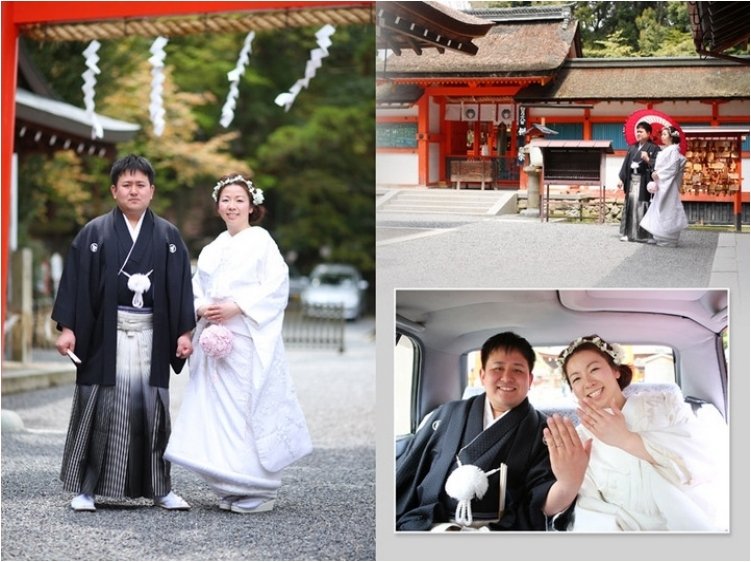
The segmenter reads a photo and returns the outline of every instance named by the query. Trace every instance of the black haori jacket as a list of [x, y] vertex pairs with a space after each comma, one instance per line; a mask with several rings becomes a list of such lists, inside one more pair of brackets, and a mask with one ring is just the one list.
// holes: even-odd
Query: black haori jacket
[[[651, 180], [651, 174], [654, 168], [656, 157], [660, 150], [658, 146], [648, 140], [640, 150], [637, 143], [630, 145], [619, 172], [619, 178], [623, 184], [623, 188], [627, 199], [630, 191], [631, 162], [638, 161], [639, 165], [636, 172], [640, 177], [639, 201], [650, 201], [651, 195], [647, 189], [647, 185]], [[646, 151], [649, 156], [649, 162], [644, 162], [640, 157], [641, 151]]]
[[[547, 449], [542, 440], [542, 431], [546, 424], [546, 417], [532, 407], [527, 399], [483, 432], [483, 418], [485, 397], [485, 393], [469, 399], [450, 402], [439, 407], [416, 433], [412, 442], [399, 459], [396, 468], [396, 529], [400, 531], [426, 531], [436, 524], [448, 521], [454, 514], [456, 502], [446, 495], [444, 488], [448, 476], [456, 466], [456, 455], [481, 433], [485, 433], [481, 447], [472, 446], [474, 458], [462, 458], [463, 464], [470, 462], [485, 471], [498, 467], [500, 462], [507, 463], [508, 471], [504, 514], [499, 522], [490, 524], [490, 530], [546, 530], [548, 523], [543, 510], [548, 491], [555, 481], [551, 468]], [[473, 510], [487, 508], [486, 502], [491, 501], [498, 505], [498, 490], [487, 492], [482, 502], [473, 501]]]
[[[116, 207], [111, 212], [93, 219], [76, 236], [66, 256], [64, 269], [51, 316], [60, 330], [64, 327], [72, 329], [76, 337], [75, 353], [83, 361], [77, 368], [77, 384], [115, 385], [116, 370], [117, 312], [118, 273], [119, 269], [115, 222], [124, 220], [120, 210]], [[179, 373], [186, 361], [176, 357], [177, 338], [195, 327], [190, 261], [187, 249], [177, 228], [148, 209], [144, 222], [150, 219], [154, 223], [152, 241], [154, 268], [151, 278], [153, 294], [153, 339], [150, 381], [151, 386], [169, 388], [170, 366]]]

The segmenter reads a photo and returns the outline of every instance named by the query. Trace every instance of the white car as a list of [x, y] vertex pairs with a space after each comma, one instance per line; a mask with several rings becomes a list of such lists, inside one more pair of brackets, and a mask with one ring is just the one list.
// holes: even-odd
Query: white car
[[308, 278], [300, 274], [295, 266], [289, 265], [289, 297], [291, 301], [299, 301], [302, 292], [309, 282]]
[[308, 283], [301, 293], [301, 300], [305, 315], [313, 317], [327, 317], [342, 314], [345, 319], [350, 320], [358, 319], [362, 314], [365, 308], [365, 294], [368, 284], [362, 277], [359, 271], [353, 266], [345, 264], [329, 263], [317, 265], [310, 274]]

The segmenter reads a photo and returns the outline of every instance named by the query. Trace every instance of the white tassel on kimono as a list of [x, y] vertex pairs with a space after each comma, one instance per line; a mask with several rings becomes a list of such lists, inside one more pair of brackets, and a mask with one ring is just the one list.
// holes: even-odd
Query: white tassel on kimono
[[129, 276], [128, 285], [129, 289], [134, 292], [134, 296], [132, 300], [132, 303], [135, 308], [142, 308], [144, 304], [143, 298], [143, 294], [150, 289], [151, 283], [148, 277], [151, 272], [145, 275], [139, 273], [133, 274]]
[[473, 520], [471, 508], [471, 502], [473, 498], [482, 499], [489, 488], [488, 477], [500, 469], [495, 469], [486, 473], [478, 467], [474, 465], [464, 465], [457, 459], [458, 466], [449, 476], [446, 482], [445, 487], [447, 494], [458, 501], [455, 517], [457, 523], [468, 526], [472, 524]]

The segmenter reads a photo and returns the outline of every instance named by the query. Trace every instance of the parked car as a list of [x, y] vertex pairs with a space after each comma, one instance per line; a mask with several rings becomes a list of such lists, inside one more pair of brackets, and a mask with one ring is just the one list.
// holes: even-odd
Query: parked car
[[308, 285], [301, 292], [301, 300], [305, 314], [309, 316], [328, 316], [340, 306], [342, 309], [344, 318], [350, 320], [359, 318], [365, 309], [365, 294], [368, 284], [362, 277], [361, 273], [352, 265], [334, 263], [318, 264], [310, 273]]
[[308, 278], [300, 274], [299, 270], [293, 265], [289, 265], [289, 297], [291, 301], [296, 301], [300, 299], [303, 290], [308, 286], [309, 282]]

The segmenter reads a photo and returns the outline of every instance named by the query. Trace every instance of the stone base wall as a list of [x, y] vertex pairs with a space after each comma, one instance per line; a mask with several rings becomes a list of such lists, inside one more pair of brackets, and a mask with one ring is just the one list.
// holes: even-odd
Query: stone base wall
[[[693, 202], [684, 202], [684, 208], [690, 224], [734, 225], [736, 220], [733, 214], [733, 203]], [[590, 199], [584, 200], [551, 198], [549, 218], [563, 218], [573, 220], [595, 221], [599, 220], [600, 202], [596, 199]], [[623, 199], [605, 197], [605, 223], [620, 222], [623, 208]], [[749, 203], [743, 203], [741, 214], [741, 224], [749, 225]], [[527, 197], [523, 195], [517, 198], [518, 211], [522, 211], [527, 208]]]
[[[551, 198], [549, 202], [550, 206], [549, 218], [554, 218], [579, 219], [587, 221], [595, 221], [599, 220], [600, 212], [600, 202], [596, 199], [587, 199], [583, 200], [575, 199], [565, 199]], [[622, 200], [606, 198], [605, 203], [605, 222], [620, 222], [623, 204]], [[518, 210], [521, 211], [527, 209], [527, 201], [526, 197], [519, 197], [517, 200]]]

